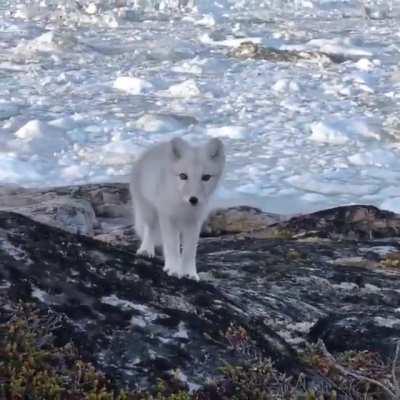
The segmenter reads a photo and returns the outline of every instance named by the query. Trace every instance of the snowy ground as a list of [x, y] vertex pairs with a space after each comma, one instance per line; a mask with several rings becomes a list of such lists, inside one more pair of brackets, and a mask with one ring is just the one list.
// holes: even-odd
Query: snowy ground
[[[270, 212], [295, 213], [351, 203], [369, 203], [400, 212], [400, 6], [394, 1], [238, 0], [176, 0], [162, 1], [157, 12], [157, 0], [33, 1], [20, 2], [0, 0], [0, 183], [38, 187], [104, 181], [125, 181], [132, 160], [149, 144], [178, 134], [195, 140], [218, 136], [223, 138], [227, 146], [228, 162], [224, 188], [219, 199], [258, 205]], [[282, 49], [313, 50], [349, 57], [349, 61], [339, 64], [311, 62], [271, 62], [260, 60], [240, 60], [227, 56], [230, 50], [249, 38], [258, 43]]]

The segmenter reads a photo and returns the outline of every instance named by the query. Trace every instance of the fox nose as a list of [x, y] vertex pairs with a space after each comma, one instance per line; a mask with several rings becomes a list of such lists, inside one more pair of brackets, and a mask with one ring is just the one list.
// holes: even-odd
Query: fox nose
[[195, 206], [198, 202], [198, 198], [197, 197], [193, 197], [193, 196], [189, 198], [189, 203], [190, 201], [191, 205]]

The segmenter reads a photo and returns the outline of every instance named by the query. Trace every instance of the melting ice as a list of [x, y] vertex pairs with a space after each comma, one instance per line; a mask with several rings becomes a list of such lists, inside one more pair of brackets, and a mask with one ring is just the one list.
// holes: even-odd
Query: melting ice
[[[220, 137], [226, 142], [228, 159], [225, 183], [219, 194], [219, 203], [245, 203], [259, 206], [268, 211], [288, 214], [353, 203], [368, 203], [400, 212], [400, 91], [400, 7], [396, 1], [330, 0], [219, 0], [176, 0], [10, 1], [0, 0], [0, 184], [17, 184], [35, 187], [105, 181], [126, 181], [131, 163], [146, 146], [177, 134], [193, 140]], [[336, 57], [341, 62], [321, 62], [317, 60], [273, 61], [234, 58], [230, 51], [245, 41], [282, 50], [321, 53]]]

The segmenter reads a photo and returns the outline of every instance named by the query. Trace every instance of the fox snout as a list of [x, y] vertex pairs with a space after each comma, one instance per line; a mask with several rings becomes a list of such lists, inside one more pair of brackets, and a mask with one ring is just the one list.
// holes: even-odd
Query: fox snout
[[196, 206], [198, 204], [199, 200], [197, 197], [193, 196], [192, 195], [189, 199], [189, 203], [193, 206]]

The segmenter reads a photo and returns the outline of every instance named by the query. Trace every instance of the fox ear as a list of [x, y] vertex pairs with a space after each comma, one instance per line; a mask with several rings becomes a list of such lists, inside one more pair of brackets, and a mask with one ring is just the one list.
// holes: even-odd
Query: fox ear
[[184, 151], [187, 145], [187, 143], [182, 139], [178, 137], [176, 137], [172, 139], [170, 143], [173, 157], [177, 160], [182, 158]]
[[224, 147], [223, 143], [220, 139], [216, 138], [210, 139], [206, 146], [209, 157], [213, 160], [223, 157], [224, 153]]

